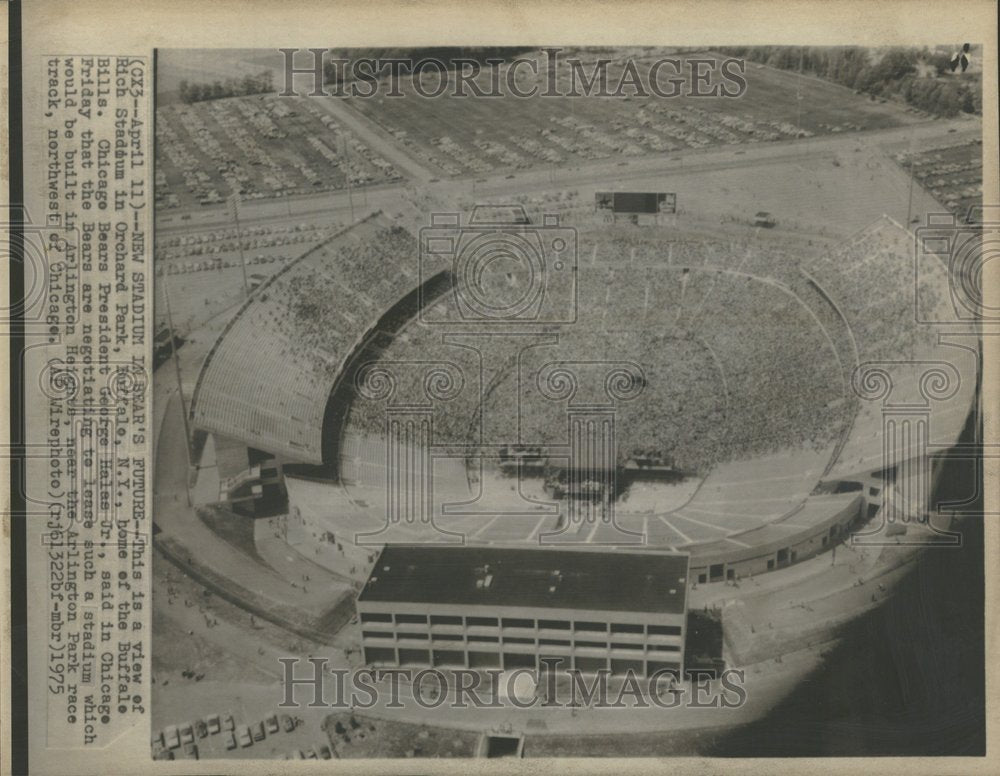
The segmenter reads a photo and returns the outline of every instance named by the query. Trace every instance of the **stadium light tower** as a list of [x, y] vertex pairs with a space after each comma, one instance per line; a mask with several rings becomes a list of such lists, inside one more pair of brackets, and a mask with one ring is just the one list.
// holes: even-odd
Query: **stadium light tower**
[[351, 172], [349, 154], [349, 148], [346, 133], [339, 133], [343, 141], [346, 173], [346, 178], [349, 202], [351, 221], [354, 222], [355, 218], [352, 189]]
[[187, 466], [185, 477], [185, 489], [188, 507], [192, 505], [189, 482], [190, 473], [192, 468], [191, 439], [186, 406], [184, 398], [179, 359], [177, 352], [169, 291], [169, 282], [165, 275], [163, 284], [171, 353], [174, 364], [177, 387], [180, 404], [184, 433], [184, 447], [186, 456]]
[[244, 250], [242, 242], [242, 236], [239, 217], [240, 215], [241, 205], [238, 193], [234, 192], [229, 199], [230, 208], [235, 224], [237, 242], [239, 249], [245, 296], [249, 297], [249, 290], [246, 269], [246, 263]]

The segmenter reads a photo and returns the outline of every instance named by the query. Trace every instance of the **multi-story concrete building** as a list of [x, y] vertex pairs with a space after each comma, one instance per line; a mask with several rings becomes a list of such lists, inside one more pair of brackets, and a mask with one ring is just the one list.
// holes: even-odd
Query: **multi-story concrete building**
[[683, 671], [689, 558], [685, 554], [615, 549], [611, 551], [497, 547], [440, 547], [388, 545], [382, 552], [357, 600], [365, 661], [371, 665], [386, 666], [539, 669], [541, 658], [560, 659], [560, 668], [573, 668], [590, 673], [605, 669], [620, 675], [630, 670], [641, 676], [664, 670]]

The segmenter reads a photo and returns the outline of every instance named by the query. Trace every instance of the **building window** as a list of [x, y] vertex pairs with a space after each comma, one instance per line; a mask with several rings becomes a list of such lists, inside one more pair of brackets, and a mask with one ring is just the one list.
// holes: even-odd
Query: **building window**
[[457, 650], [433, 650], [433, 661], [435, 666], [464, 667], [465, 663], [464, 652]]
[[735, 570], [732, 568], [728, 568], [726, 571], [726, 576], [727, 580], [734, 580], [735, 578]]
[[499, 624], [497, 618], [483, 617], [475, 617], [471, 616], [466, 618], [466, 626], [490, 626], [495, 627]]
[[418, 614], [397, 614], [395, 619], [397, 624], [427, 624], [427, 616]]
[[652, 645], [652, 644], [648, 646], [651, 651], [672, 652], [680, 652], [680, 647], [676, 645]]
[[767, 569], [769, 570], [773, 570], [774, 568], [775, 563], [773, 559], [769, 559], [767, 562]]
[[500, 668], [500, 653], [477, 652], [471, 651], [468, 654], [469, 668]]
[[589, 641], [585, 641], [577, 640], [574, 645], [579, 648], [590, 648], [607, 649], [607, 642]]
[[539, 628], [565, 630], [570, 630], [570, 625], [569, 621], [553, 620], [539, 620]]
[[524, 668], [535, 669], [535, 656], [531, 654], [508, 653], [504, 653], [503, 658], [504, 668], [509, 670], [519, 668]]
[[574, 661], [576, 669], [584, 673], [597, 673], [601, 671], [607, 670], [607, 661], [603, 658], [577, 656]]
[[611, 624], [611, 633], [631, 633], [642, 634], [644, 631], [642, 624], [622, 624]]
[[467, 637], [470, 643], [474, 642], [483, 643], [498, 643], [500, 638], [493, 636], [479, 636], [471, 635]]
[[703, 573], [698, 575], [698, 582], [703, 584], [707, 582], [707, 578], [706, 574]]
[[710, 581], [718, 581], [722, 579], [724, 570], [724, 564], [712, 564], [709, 569], [709, 577]]
[[611, 642], [611, 649], [634, 650], [641, 651], [643, 647], [641, 644], [622, 643], [618, 642]]
[[570, 640], [554, 639], [546, 639], [542, 638], [544, 639], [539, 639], [539, 645], [546, 646], [546, 645], [557, 646], [570, 646]]
[[360, 616], [361, 623], [374, 623], [378, 622], [383, 623], [391, 623], [392, 619], [391, 614], [373, 613], [364, 612]]
[[401, 639], [411, 639], [426, 640], [429, 638], [427, 633], [414, 632], [399, 632], [398, 637]]
[[430, 664], [430, 654], [428, 650], [424, 649], [399, 649], [399, 663], [403, 666], [421, 666]]
[[362, 633], [362, 637], [365, 639], [392, 639], [392, 632], [385, 632], [364, 630]]
[[390, 664], [395, 664], [396, 660], [395, 650], [393, 648], [375, 647], [366, 646], [364, 649], [364, 655], [366, 663], [371, 665]]
[[605, 623], [584, 621], [575, 621], [574, 626], [576, 631], [605, 633], [607, 631], [607, 627]]
[[671, 672], [679, 674], [680, 670], [680, 665], [676, 662], [647, 661], [647, 670], [649, 677], [659, 672]]
[[610, 662], [612, 674], [618, 676], [624, 675], [630, 672], [634, 675], [638, 676], [642, 676], [644, 672], [643, 668], [643, 664], [641, 660], [636, 660], [618, 659], [612, 658]]
[[651, 635], [681, 635], [681, 626], [657, 625], [648, 625], [648, 633]]
[[535, 640], [532, 638], [510, 637], [505, 637], [504, 640], [505, 643], [514, 644], [534, 644]]
[[535, 624], [533, 620], [529, 619], [511, 618], [503, 618], [502, 623], [503, 627], [533, 629]]
[[462, 617], [458, 616], [436, 615], [431, 615], [430, 619], [431, 625], [462, 625]]

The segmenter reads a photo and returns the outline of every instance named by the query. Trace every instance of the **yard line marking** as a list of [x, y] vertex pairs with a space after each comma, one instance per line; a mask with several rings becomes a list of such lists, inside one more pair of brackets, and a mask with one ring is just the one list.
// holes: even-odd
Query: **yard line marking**
[[527, 541], [533, 541], [537, 536], [548, 517], [547, 515], [541, 517], [539, 521], [531, 532], [527, 537]]
[[683, 539], [685, 543], [691, 543], [694, 541], [669, 522], [666, 518], [661, 515], [656, 515], [665, 525], [677, 534]]
[[471, 537], [477, 538], [485, 531], [492, 526], [492, 524], [502, 516], [501, 514], [497, 514], [484, 524], [477, 530], [471, 534]]
[[693, 511], [700, 514], [727, 517], [740, 517], [765, 519], [773, 514], [774, 517], [778, 517], [783, 512], [773, 513], [769, 512], [757, 513], [751, 513], [727, 511], [716, 511], [704, 509], [692, 505], [688, 505], [684, 508], [688, 511]]
[[593, 541], [594, 537], [602, 524], [600, 520], [594, 520], [594, 526], [589, 533], [585, 541], [586, 543], [590, 543]]
[[[675, 514], [674, 517], [681, 519], [725, 533], [728, 533], [730, 529], [723, 528], [713, 524], [686, 517], [680, 514]], [[752, 515], [751, 515], [751, 517], [757, 517]]]

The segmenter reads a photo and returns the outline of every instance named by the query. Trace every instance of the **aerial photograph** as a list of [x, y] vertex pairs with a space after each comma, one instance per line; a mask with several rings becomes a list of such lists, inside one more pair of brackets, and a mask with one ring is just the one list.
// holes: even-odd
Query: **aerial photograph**
[[154, 429], [151, 756], [156, 760], [559, 757], [976, 755], [985, 753], [983, 510], [979, 464], [967, 451], [982, 442], [982, 252], [1000, 217], [983, 199], [982, 46], [947, 42], [939, 46], [501, 47], [386, 49], [157, 49], [155, 61]]

